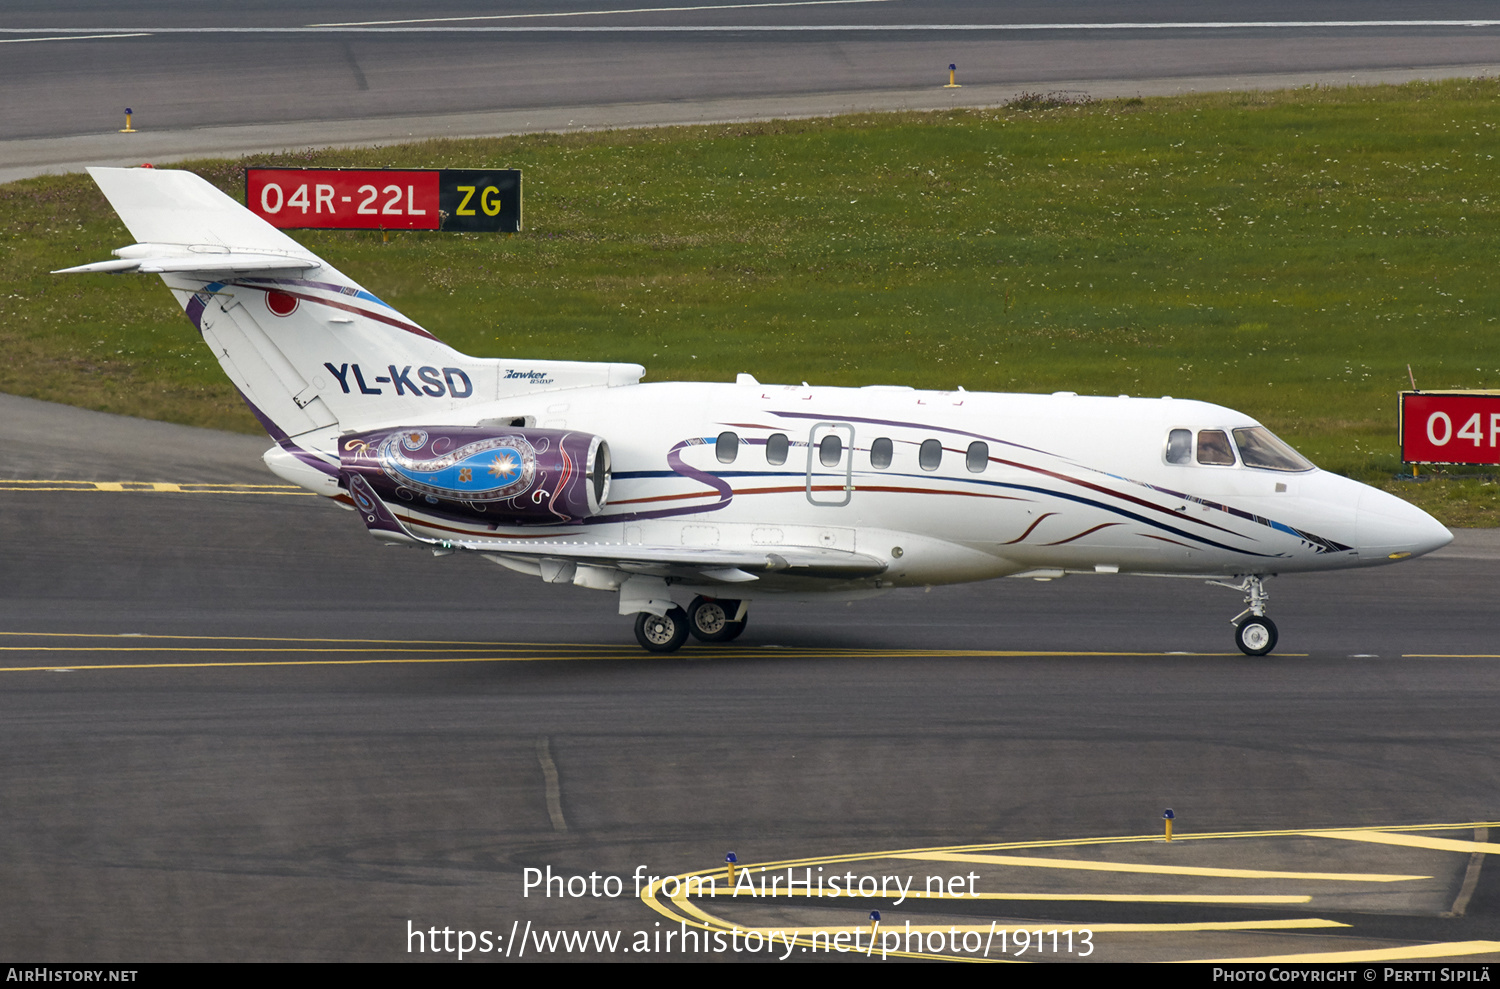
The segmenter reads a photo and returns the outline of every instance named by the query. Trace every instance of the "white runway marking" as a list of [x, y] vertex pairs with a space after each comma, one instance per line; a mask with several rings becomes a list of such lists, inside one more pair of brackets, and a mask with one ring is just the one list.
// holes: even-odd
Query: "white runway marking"
[[151, 36], [147, 32], [132, 32], [130, 33], [109, 33], [74, 35], [64, 35], [44, 37], [16, 38], [10, 38], [0, 39], [0, 43], [21, 43], [59, 41], [69, 41], [99, 39], [142, 37]]
[[[568, 33], [713, 33], [961, 32], [1154, 31], [1174, 30], [1207, 31], [1409, 28], [1500, 28], [1500, 20], [1479, 20], [1268, 21], [1264, 22], [1123, 22], [1007, 24], [868, 24], [612, 25], [587, 26], [567, 25], [490, 25], [468, 26], [444, 25], [252, 27], [154, 27], [130, 35], [122, 31], [112, 36], [183, 34], [409, 34]], [[50, 28], [41, 29], [60, 33], [77, 32], [74, 36], [108, 36], [96, 33], [110, 29], [97, 27], [88, 29]], [[38, 29], [0, 28], [0, 34], [29, 33]]]
[[484, 21], [540, 18], [594, 16], [624, 14], [758, 8], [897, 2], [901, 0], [783, 0], [783, 2], [722, 4], [673, 7], [661, 7], [559, 12], [544, 12], [517, 14], [483, 15], [352, 22], [334, 22], [310, 25], [316, 27], [331, 27]]

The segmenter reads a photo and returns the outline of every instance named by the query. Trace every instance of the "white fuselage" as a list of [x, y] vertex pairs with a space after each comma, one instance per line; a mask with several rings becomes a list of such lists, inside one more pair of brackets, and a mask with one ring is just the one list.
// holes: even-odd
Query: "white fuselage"
[[[594, 433], [610, 443], [615, 471], [604, 511], [582, 524], [547, 528], [547, 541], [714, 548], [823, 547], [875, 557], [888, 563], [880, 576], [832, 582], [765, 576], [744, 593], [820, 589], [845, 592], [977, 580], [1023, 572], [1079, 571], [1209, 575], [1260, 575], [1372, 565], [1427, 552], [1450, 541], [1452, 535], [1424, 513], [1381, 491], [1319, 470], [1287, 471], [1225, 465], [1167, 463], [1166, 440], [1171, 429], [1232, 429], [1257, 425], [1250, 417], [1216, 405], [1190, 400], [921, 391], [897, 387], [845, 388], [765, 385], [742, 379], [737, 385], [681, 382], [548, 391], [465, 408], [465, 425], [493, 417], [525, 417], [536, 426]], [[412, 519], [414, 530], [433, 538], [538, 538], [538, 527], [495, 527], [433, 519]], [[890, 440], [888, 466], [871, 457], [880, 439]], [[779, 434], [788, 438], [783, 462], [768, 442]], [[838, 456], [824, 440], [837, 436]]]

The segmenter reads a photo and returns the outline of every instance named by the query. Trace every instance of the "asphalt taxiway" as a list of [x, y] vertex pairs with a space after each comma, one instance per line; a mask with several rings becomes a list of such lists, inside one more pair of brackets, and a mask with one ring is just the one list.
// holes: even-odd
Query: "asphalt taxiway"
[[[1075, 933], [1068, 950], [1031, 955], [1048, 960], [1499, 958], [1500, 654], [1494, 630], [1500, 538], [1473, 530], [1429, 558], [1364, 571], [1279, 578], [1269, 586], [1283, 641], [1274, 656], [1246, 660], [1229, 643], [1237, 595], [1193, 581], [1100, 576], [934, 588], [845, 605], [765, 605], [733, 647], [643, 655], [608, 595], [540, 584], [479, 560], [376, 547], [348, 512], [280, 485], [258, 462], [268, 440], [129, 420], [0, 395], [0, 932], [0, 957], [46, 960], [440, 960], [412, 930], [491, 930], [496, 949], [470, 958], [525, 957], [641, 957], [599, 944], [542, 950], [526, 931], [653, 933], [684, 922], [762, 930], [862, 928], [873, 905], [890, 928], [925, 927], [917, 955], [970, 955], [967, 937], [1037, 928]], [[423, 137], [1001, 102], [1023, 88], [1086, 88], [1093, 96], [1483, 74], [1496, 63], [1493, 26], [1309, 26], [1307, 22], [1402, 17], [1405, 4], [1316, 2], [1257, 8], [1300, 28], [1078, 30], [1111, 5], [1076, 4], [1073, 25], [1023, 32], [894, 31], [893, 25], [988, 14], [988, 4], [899, 3], [636, 13], [636, 33], [241, 32], [78, 38], [143, 26], [216, 27], [201, 4], [10, 4], [1, 16], [0, 180], [94, 163]], [[730, 849], [746, 867], [965, 880], [981, 895], [958, 899], [635, 895], [631, 877], [720, 870]], [[621, 896], [528, 895], [527, 868], [622, 877]], [[403, 18], [407, 4], [301, 4], [294, 23]], [[1237, 20], [1242, 5], [1162, 2], [1132, 8], [1139, 20]], [[1430, 20], [1482, 20], [1487, 4], [1450, 0], [1423, 6]], [[276, 5], [234, 11], [229, 27], [277, 27]], [[1015, 23], [1056, 19], [1055, 5], [1011, 6]], [[122, 105], [138, 108], [142, 134], [116, 135]], [[492, 13], [452, 3], [423, 9], [431, 18]], [[965, 90], [937, 89], [956, 60]], [[820, 30], [726, 32], [734, 23]], [[1179, 839], [1155, 841], [1170, 806]], [[542, 3], [518, 13], [577, 13]], [[821, 30], [860, 22], [890, 30]]]
[[[1283, 644], [1274, 656], [1247, 660], [1229, 647], [1236, 595], [1195, 582], [1109, 576], [1000, 581], [839, 605], [764, 606], [731, 648], [688, 647], [666, 658], [639, 653], [608, 595], [534, 582], [479, 560], [376, 547], [351, 515], [315, 497], [248, 486], [277, 484], [256, 462], [266, 440], [129, 420], [0, 396], [0, 441], [10, 453], [0, 491], [0, 768], [7, 792], [0, 813], [0, 955], [48, 960], [407, 959], [411, 929], [651, 931], [674, 922], [637, 896], [526, 896], [526, 868], [623, 876], [718, 870], [731, 849], [747, 864], [923, 876], [981, 875], [969, 902], [879, 904], [892, 923], [956, 929], [1091, 926], [1096, 960], [1203, 959], [1370, 952], [1381, 958], [1500, 959], [1500, 888], [1491, 850], [1500, 816], [1500, 656], [1492, 632], [1500, 540], [1472, 531], [1432, 557], [1368, 571], [1280, 578], [1270, 586]], [[757, 901], [744, 897], [690, 904], [719, 922], [751, 927], [861, 925], [874, 900]], [[1152, 835], [1168, 806], [1177, 813], [1175, 842], [1079, 841]], [[1016, 862], [1058, 857], [1108, 863], [1107, 869]], [[543, 958], [618, 954], [596, 946]]]

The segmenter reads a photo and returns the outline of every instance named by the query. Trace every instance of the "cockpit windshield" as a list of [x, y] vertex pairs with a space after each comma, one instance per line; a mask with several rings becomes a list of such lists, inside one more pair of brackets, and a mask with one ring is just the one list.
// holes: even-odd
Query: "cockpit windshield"
[[1291, 472], [1314, 470], [1314, 465], [1262, 426], [1233, 429], [1233, 435], [1243, 464], [1248, 467]]

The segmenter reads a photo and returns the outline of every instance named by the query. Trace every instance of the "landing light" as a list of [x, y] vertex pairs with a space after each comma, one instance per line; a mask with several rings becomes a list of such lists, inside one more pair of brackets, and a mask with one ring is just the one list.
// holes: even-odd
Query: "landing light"
[[1387, 559], [1394, 560], [1400, 560], [1411, 556], [1413, 554], [1408, 551], [1402, 551], [1389, 554]]

